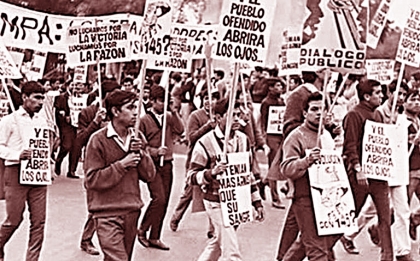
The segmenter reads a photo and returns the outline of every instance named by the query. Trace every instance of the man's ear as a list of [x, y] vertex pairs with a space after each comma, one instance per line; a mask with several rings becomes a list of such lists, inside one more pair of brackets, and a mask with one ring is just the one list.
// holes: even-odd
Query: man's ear
[[303, 113], [304, 118], [308, 117], [307, 116], [307, 111], [304, 110]]
[[215, 120], [218, 122], [220, 122], [223, 117], [219, 114], [215, 114]]
[[370, 101], [370, 99], [371, 95], [367, 94], [364, 94], [364, 100], [366, 101]]
[[120, 111], [116, 108], [118, 107], [111, 107], [111, 111], [115, 118], [118, 114], [119, 112]]

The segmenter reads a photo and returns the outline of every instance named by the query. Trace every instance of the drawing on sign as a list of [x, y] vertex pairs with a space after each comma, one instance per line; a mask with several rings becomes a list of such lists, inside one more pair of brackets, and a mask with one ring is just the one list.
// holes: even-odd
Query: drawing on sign
[[140, 34], [141, 40], [141, 45], [145, 44], [149, 41], [155, 37], [162, 28], [162, 25], [159, 24], [159, 18], [170, 12], [171, 8], [166, 2], [162, 1], [152, 2], [147, 5], [145, 14], [144, 15], [144, 19], [142, 25]]

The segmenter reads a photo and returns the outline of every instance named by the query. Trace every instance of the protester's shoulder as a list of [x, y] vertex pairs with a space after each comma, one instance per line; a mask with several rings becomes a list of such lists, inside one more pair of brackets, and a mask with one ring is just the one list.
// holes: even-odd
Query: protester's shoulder
[[11, 114], [9, 114], [5, 116], [0, 120], [0, 126], [3, 127], [10, 127], [10, 123], [11, 124], [13, 120], [13, 115]]
[[298, 126], [290, 132], [288, 136], [286, 137], [285, 142], [287, 141], [296, 140], [300, 140], [304, 135], [303, 129], [302, 125], [300, 125]]
[[93, 133], [90, 139], [90, 142], [94, 142], [96, 143], [100, 141], [100, 140], [104, 140], [106, 138], [106, 134], [108, 129], [109, 128], [105, 127], [103, 128], [102, 128], [98, 130]]

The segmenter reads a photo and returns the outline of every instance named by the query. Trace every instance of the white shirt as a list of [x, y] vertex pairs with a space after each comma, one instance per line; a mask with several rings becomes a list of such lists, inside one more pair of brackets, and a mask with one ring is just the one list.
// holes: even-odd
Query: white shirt
[[18, 110], [4, 117], [0, 122], [0, 158], [5, 159], [5, 166], [15, 165], [20, 163], [20, 155], [23, 150], [29, 148], [29, 139], [27, 134], [26, 136], [27, 131], [31, 131], [33, 127], [41, 127], [48, 128], [48, 124], [45, 118], [41, 116], [37, 113], [31, 118], [26, 110], [21, 107]]
[[115, 130], [112, 124], [112, 122], [109, 122], [107, 126], [107, 137], [109, 138], [113, 138], [116, 143], [120, 146], [120, 148], [126, 152], [128, 152], [129, 151], [131, 138], [135, 137], [135, 134], [133, 129], [131, 128], [128, 130], [129, 132], [127, 136], [125, 141], [121, 138]]

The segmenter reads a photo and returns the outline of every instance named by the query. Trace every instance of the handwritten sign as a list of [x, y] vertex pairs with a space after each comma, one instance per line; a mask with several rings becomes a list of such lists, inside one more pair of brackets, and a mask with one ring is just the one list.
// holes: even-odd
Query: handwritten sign
[[301, 28], [292, 28], [283, 30], [283, 43], [281, 47], [280, 61], [280, 65], [281, 70], [279, 70], [279, 76], [288, 75], [299, 74], [302, 72], [299, 68], [300, 59], [300, 55], [302, 40], [302, 33]]
[[31, 129], [29, 140], [29, 147], [32, 151], [32, 158], [29, 160], [22, 160], [20, 167], [20, 184], [33, 185], [51, 185], [51, 153], [49, 132], [49, 128], [40, 128], [36, 127]]
[[285, 109], [287, 107], [283, 106], [271, 106], [270, 105], [269, 110], [267, 125], [267, 134], [282, 134], [283, 126], [283, 121]]
[[420, 67], [420, 4], [416, 1], [410, 1], [410, 7], [405, 26], [403, 29], [398, 48], [397, 53], [396, 60], [402, 63], [415, 67]]
[[170, 69], [171, 71], [182, 72], [188, 73], [191, 72], [192, 61], [193, 43], [193, 38], [189, 37], [177, 36], [171, 36], [170, 43], [169, 51], [168, 56], [169, 54], [169, 61], [166, 56], [164, 59], [148, 59], [152, 62], [149, 62], [147, 67], [150, 69], [154, 69], [161, 70]]
[[105, 63], [131, 61], [130, 52], [129, 29], [129, 24], [106, 24], [108, 25], [94, 26], [81, 26], [71, 27], [68, 29], [67, 40], [68, 44], [67, 55], [69, 65], [85, 65], [94, 64], [98, 62], [103, 62]]
[[372, 19], [370, 19], [370, 22], [366, 41], [368, 46], [373, 49], [376, 49], [377, 46], [380, 38], [384, 29], [386, 25], [387, 17], [392, 1], [393, 0], [381, 0], [381, 1]]
[[0, 78], [11, 78], [13, 79], [22, 78], [22, 77], [6, 47], [2, 44], [0, 44]]
[[391, 83], [394, 79], [394, 70], [395, 62], [396, 61], [392, 60], [376, 59], [378, 60], [366, 60], [366, 64], [367, 78], [370, 79], [375, 80], [387, 85], [387, 84]]
[[227, 154], [227, 169], [224, 175], [217, 176], [220, 184], [219, 193], [224, 226], [234, 226], [253, 221], [253, 211], [251, 195], [251, 179], [250, 160], [250, 156], [248, 152], [244, 152], [240, 153], [233, 153]]
[[88, 69], [86, 65], [78, 65], [80, 66], [76, 66], [74, 70], [74, 77], [73, 81], [76, 83], [86, 83], [87, 77], [87, 69]]
[[12, 58], [15, 63], [17, 68], [20, 69], [22, 65], [24, 58], [24, 49], [20, 48], [6, 46], [6, 47], [10, 54]]
[[193, 53], [192, 56], [193, 59], [205, 59], [204, 49], [204, 45], [208, 39], [212, 42], [216, 41], [217, 25], [202, 25], [180, 24], [172, 24], [171, 36], [181, 36], [191, 38], [193, 39], [192, 47], [191, 48]]
[[[367, 120], [364, 129], [364, 134], [362, 148], [362, 168], [367, 178], [389, 181], [399, 172], [398, 164], [396, 161], [398, 153], [403, 155], [407, 154], [407, 146], [402, 146], [401, 142], [399, 137], [403, 136], [404, 131], [392, 125], [374, 122]], [[407, 143], [408, 137], [407, 133], [407, 139], [403, 143]], [[408, 132], [407, 128], [404, 132]]]
[[71, 124], [72, 125], [76, 127], [78, 127], [78, 123], [79, 115], [82, 110], [87, 107], [87, 100], [88, 96], [89, 95], [85, 94], [80, 97], [72, 97], [68, 100], [70, 112]]
[[0, 121], [4, 116], [8, 115], [8, 113], [9, 103], [7, 99], [0, 99]]
[[220, 22], [220, 28], [218, 31], [218, 40], [213, 49], [213, 58], [218, 59], [247, 63], [264, 64], [267, 58], [267, 53], [276, 2], [268, 0], [250, 0], [246, 1], [240, 0], [223, 1]]
[[356, 220], [355, 207], [352, 193], [345, 168], [340, 153], [332, 150], [321, 150], [321, 160], [317, 163], [313, 165], [308, 169], [311, 189], [311, 196], [315, 214], [318, 236], [339, 234], [347, 232], [355, 232], [358, 228]]

